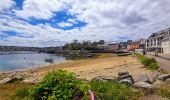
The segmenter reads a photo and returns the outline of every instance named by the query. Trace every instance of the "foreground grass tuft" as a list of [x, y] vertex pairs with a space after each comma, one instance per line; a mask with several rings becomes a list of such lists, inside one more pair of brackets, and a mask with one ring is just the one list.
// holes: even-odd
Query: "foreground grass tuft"
[[[0, 100], [15, 100], [14, 97], [15, 99], [15, 95], [16, 91], [22, 88], [27, 88], [25, 87], [30, 88], [34, 86], [34, 85], [22, 83], [20, 82], [13, 82], [15, 83], [1, 84], [0, 87]], [[20, 98], [19, 100], [21, 100]]]
[[139, 95], [139, 93], [135, 93], [132, 89], [132, 88], [127, 86], [123, 84], [121, 84], [115, 81], [107, 81], [109, 82], [101, 81], [97, 81], [93, 80], [89, 82], [90, 85], [92, 90], [94, 93], [96, 97], [96, 100], [134, 100], [138, 99]]

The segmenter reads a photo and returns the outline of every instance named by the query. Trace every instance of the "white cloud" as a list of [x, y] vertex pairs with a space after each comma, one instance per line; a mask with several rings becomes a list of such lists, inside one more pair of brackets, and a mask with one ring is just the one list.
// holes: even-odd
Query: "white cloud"
[[25, 0], [23, 4], [23, 10], [14, 10], [17, 16], [19, 16], [23, 18], [27, 19], [32, 17], [38, 19], [48, 19], [53, 18], [51, 17], [55, 14], [53, 13], [61, 10], [65, 8], [62, 2], [59, 1], [61, 0], [49, 0], [51, 1], [47, 0]]
[[57, 24], [59, 25], [58, 26], [62, 28], [67, 27], [73, 26], [72, 25], [72, 24], [68, 22], [61, 22]]
[[75, 19], [69, 19], [66, 21], [73, 24], [77, 24], [77, 23]]
[[6, 10], [7, 10], [14, 6], [15, 4], [15, 2], [11, 0], [1, 0], [0, 3], [0, 12]]
[[[61, 11], [64, 9], [68, 9], [68, 13], [75, 17], [75, 19], [69, 19], [65, 22], [58, 23], [59, 26], [64, 28], [72, 25], [78, 23], [77, 21], [82, 21], [88, 24], [80, 29], [76, 28], [70, 30], [66, 30], [66, 31], [52, 27], [50, 23], [46, 24], [40, 24], [36, 25], [28, 24], [30, 23], [15, 18], [10, 16], [0, 15], [0, 22], [0, 34], [2, 34], [2, 31], [15, 31], [19, 33], [22, 33], [23, 37], [15, 36], [8, 37], [7, 40], [10, 40], [4, 42], [1, 40], [0, 44], [6, 43], [4, 44], [27, 45], [43, 46], [54, 45], [59, 45], [68, 42], [72, 41], [73, 39], [84, 40], [95, 40], [104, 39], [110, 41], [121, 40], [121, 37], [125, 37], [133, 39], [142, 38], [149, 36], [153, 32], [155, 32], [165, 28], [170, 27], [170, 12], [169, 14], [170, 9], [169, 4], [170, 6], [170, 0], [25, 0], [23, 5], [23, 9], [19, 10], [14, 10], [16, 15], [23, 18], [32, 20], [29, 18], [33, 17], [36, 19], [51, 19], [55, 14], [55, 12]], [[33, 38], [22, 38], [24, 37], [28, 37], [30, 36]], [[8, 9], [13, 6], [8, 7], [4, 9]]]

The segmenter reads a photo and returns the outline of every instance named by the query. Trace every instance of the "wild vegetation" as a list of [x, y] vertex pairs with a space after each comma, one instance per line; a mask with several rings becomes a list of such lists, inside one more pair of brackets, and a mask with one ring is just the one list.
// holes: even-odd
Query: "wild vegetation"
[[95, 97], [96, 95], [96, 100], [134, 100], [138, 98], [139, 98], [140, 94], [139, 93], [135, 93], [132, 89], [132, 88], [127, 86], [123, 84], [121, 84], [115, 81], [105, 81], [93, 80], [89, 82], [90, 86], [91, 86], [91, 90], [94, 91]]
[[135, 53], [136, 57], [140, 60], [142, 64], [146, 66], [148, 69], [155, 70], [159, 69], [159, 67], [155, 59], [153, 58], [149, 58], [144, 56], [144, 55], [137, 53]]
[[41, 82], [32, 89], [24, 88], [18, 90], [14, 96], [19, 99], [39, 100], [60, 100], [58, 99], [67, 100], [76, 100], [81, 98], [85, 100], [88, 100], [88, 90], [92, 90], [94, 93], [96, 99], [99, 100], [130, 100], [128, 99], [134, 100], [138, 98], [139, 98], [139, 94], [134, 92], [131, 87], [129, 87], [123, 84], [121, 84], [115, 81], [110, 81], [106, 82], [106, 81], [93, 80], [89, 82], [84, 82], [80, 80], [77, 80], [74, 74], [66, 71], [59, 70], [59, 71], [54, 72], [50, 73], [44, 78], [42, 82]]

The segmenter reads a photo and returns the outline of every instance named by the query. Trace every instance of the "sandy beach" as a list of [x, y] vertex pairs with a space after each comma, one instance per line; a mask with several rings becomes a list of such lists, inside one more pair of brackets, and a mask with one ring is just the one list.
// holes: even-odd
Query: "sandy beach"
[[149, 76], [156, 71], [147, 70], [146, 68], [142, 68], [144, 67], [137, 59], [134, 55], [126, 56], [122, 57], [116, 56], [113, 54], [102, 54], [100, 57], [93, 59], [78, 60], [72, 61], [68, 61], [62, 62], [58, 64], [51, 65], [42, 67], [35, 69], [24, 70], [9, 72], [5, 72], [0, 74], [0, 79], [2, 79], [8, 77], [23, 77], [24, 79], [33, 80], [41, 80], [48, 72], [61, 69], [62, 70], [67, 70], [76, 74], [78, 78], [86, 79], [89, 80], [95, 77], [100, 76], [109, 76], [116, 77], [118, 73], [118, 72], [127, 71], [132, 75], [134, 76], [134, 79], [141, 75], [145, 75], [146, 74]]

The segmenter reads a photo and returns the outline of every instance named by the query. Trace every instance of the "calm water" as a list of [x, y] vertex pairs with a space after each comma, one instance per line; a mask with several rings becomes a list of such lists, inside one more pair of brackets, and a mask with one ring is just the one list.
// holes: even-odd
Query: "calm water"
[[66, 59], [62, 56], [59, 56], [52, 54], [35, 53], [34, 53], [32, 54], [14, 54], [0, 55], [0, 72], [5, 71], [11, 71], [20, 69], [33, 68], [46, 65], [53, 63], [58, 63], [65, 60]]

